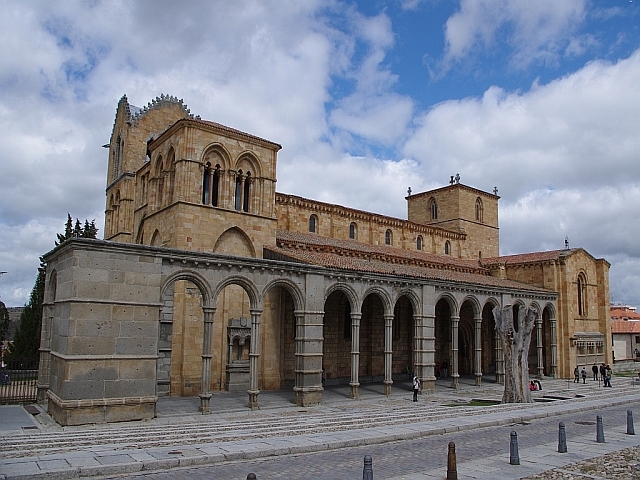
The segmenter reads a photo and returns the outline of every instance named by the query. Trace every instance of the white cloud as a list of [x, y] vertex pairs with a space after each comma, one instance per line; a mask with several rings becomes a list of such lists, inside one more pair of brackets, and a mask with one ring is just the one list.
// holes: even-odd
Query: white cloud
[[[67, 212], [81, 219], [94, 219], [102, 230], [107, 152], [100, 146], [109, 141], [117, 100], [126, 93], [131, 103], [141, 106], [162, 92], [183, 98], [195, 114], [282, 143], [278, 167], [278, 191], [405, 218], [407, 186], [415, 192], [445, 185], [452, 174], [461, 173], [462, 182], [488, 191], [498, 185], [501, 197], [501, 233], [503, 254], [561, 247], [567, 234], [572, 246], [584, 246], [595, 256], [606, 256], [612, 263], [611, 286], [628, 293], [640, 280], [632, 274], [640, 256], [635, 244], [640, 188], [640, 124], [640, 51], [614, 64], [595, 60], [570, 76], [545, 84], [536, 83], [526, 92], [508, 92], [499, 86], [489, 87], [482, 97], [447, 101], [417, 113], [414, 99], [398, 90], [398, 77], [387, 57], [397, 47], [394, 26], [386, 11], [369, 18], [341, 1], [251, 0], [203, 2], [44, 1], [5, 3], [0, 28], [0, 270], [10, 272], [0, 278], [0, 299], [15, 306], [26, 302], [38, 268], [38, 256], [52, 248], [56, 233], [63, 230]], [[596, 37], [577, 33], [585, 15], [586, 1], [564, 2], [464, 1], [446, 25], [447, 65], [466, 60], [504, 40], [510, 45], [512, 65], [542, 64], [590, 50]], [[401, 5], [406, 10], [417, 8], [419, 1], [404, 0]]]
[[577, 72], [544, 85], [534, 84], [529, 92], [507, 92], [497, 87], [490, 87], [482, 97], [443, 102], [417, 118], [415, 133], [405, 145], [404, 155], [420, 160], [423, 178], [434, 173], [443, 185], [452, 173], [460, 172], [463, 183], [487, 190], [495, 185], [499, 186], [501, 255], [563, 248], [567, 236], [571, 247], [582, 247], [598, 258], [604, 257], [611, 263], [610, 282], [615, 301], [640, 304], [638, 269], [640, 250], [637, 240], [640, 236], [640, 139], [640, 95], [636, 79], [640, 77], [640, 49], [630, 57], [613, 64], [600, 61], [591, 62]]
[[535, 85], [526, 93], [508, 93], [497, 87], [490, 87], [482, 97], [443, 102], [417, 118], [415, 132], [405, 145], [405, 155], [422, 161], [425, 174], [429, 172], [444, 180], [458, 171], [466, 183], [482, 188], [497, 185], [503, 195], [512, 201], [524, 192], [537, 189], [590, 188], [619, 185], [633, 178], [640, 178], [640, 138], [637, 134], [640, 127], [640, 94], [636, 80], [640, 74], [640, 50], [629, 58], [616, 63], [592, 62], [576, 73], [544, 85]]
[[533, 63], [550, 63], [555, 61], [558, 55], [564, 55], [567, 44], [571, 39], [577, 28], [585, 18], [586, 0], [559, 2], [555, 0], [540, 0], [533, 2], [525, 2], [518, 0], [462, 0], [458, 11], [447, 20], [445, 30], [445, 54], [441, 68], [446, 72], [453, 64], [463, 61], [476, 52], [487, 52], [501, 42], [505, 42], [513, 49], [512, 62], [515, 66], [521, 68]]

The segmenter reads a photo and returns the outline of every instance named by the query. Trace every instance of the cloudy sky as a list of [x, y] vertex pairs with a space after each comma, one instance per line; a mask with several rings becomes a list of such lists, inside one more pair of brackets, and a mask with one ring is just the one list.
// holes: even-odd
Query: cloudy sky
[[108, 142], [119, 98], [125, 93], [132, 105], [143, 106], [162, 93], [181, 97], [195, 115], [279, 142], [278, 191], [404, 218], [407, 186], [415, 192], [446, 185], [450, 176], [459, 172], [462, 183], [490, 192], [497, 185], [500, 197], [501, 255], [562, 248], [565, 240], [609, 261], [612, 301], [640, 305], [640, 1], [618, 0], [388, 0], [341, 1], [337, 0], [133, 1], [70, 0], [62, 2], [0, 0], [0, 272], [0, 299], [10, 307], [25, 304], [34, 283], [40, 256], [52, 248], [69, 212], [74, 218], [95, 220], [103, 235], [107, 153], [101, 146]]

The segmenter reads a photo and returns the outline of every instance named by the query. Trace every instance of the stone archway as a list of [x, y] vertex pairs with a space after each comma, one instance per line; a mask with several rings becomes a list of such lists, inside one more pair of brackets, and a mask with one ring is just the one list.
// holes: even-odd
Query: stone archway
[[392, 367], [392, 374], [397, 375], [406, 374], [410, 376], [411, 373], [416, 372], [413, 355], [414, 335], [415, 326], [413, 306], [408, 296], [404, 295], [397, 299], [394, 309], [394, 314], [392, 330], [392, 350], [393, 354]]
[[475, 344], [474, 310], [473, 306], [469, 301], [465, 301], [462, 305], [460, 311], [460, 316], [458, 332], [458, 367], [460, 375], [472, 375], [476, 371], [474, 362]]
[[451, 376], [452, 372], [452, 368], [451, 364], [452, 358], [452, 316], [450, 303], [446, 299], [442, 298], [436, 303], [435, 310], [435, 363], [440, 369], [440, 378], [447, 378]]
[[379, 295], [375, 293], [370, 293], [364, 300], [362, 306], [362, 315], [360, 325], [360, 350], [359, 381], [369, 383], [376, 382], [380, 382], [384, 380], [385, 362], [384, 351], [385, 353], [385, 321], [384, 316], [385, 312], [383, 302]]
[[488, 301], [484, 306], [482, 312], [481, 340], [482, 356], [481, 364], [483, 374], [496, 375], [496, 382], [499, 382], [498, 371], [497, 351], [499, 340], [496, 335], [495, 324], [492, 311], [497, 304], [493, 304]]
[[351, 346], [352, 336], [351, 313], [353, 309], [347, 296], [342, 290], [334, 290], [327, 298], [324, 305], [323, 334], [323, 364], [324, 376], [326, 384], [348, 384], [351, 377]]
[[267, 390], [285, 388], [293, 388], [295, 384], [296, 332], [296, 301], [287, 287], [277, 284], [273, 287], [268, 289], [263, 299], [262, 330], [262, 337], [260, 367], [262, 388]]

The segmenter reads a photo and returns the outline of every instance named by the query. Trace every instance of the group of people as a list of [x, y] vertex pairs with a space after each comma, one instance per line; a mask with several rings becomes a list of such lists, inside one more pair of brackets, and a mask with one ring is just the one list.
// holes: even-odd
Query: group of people
[[441, 365], [439, 362], [436, 362], [434, 371], [436, 378], [446, 378], [448, 375], [448, 361], [444, 360]]
[[[612, 370], [610, 366], [603, 363], [598, 367], [595, 362], [591, 368], [593, 376], [593, 381], [597, 381], [600, 374], [600, 377], [604, 383], [604, 387], [611, 387], [611, 382]], [[581, 371], [579, 369], [577, 365], [574, 370], [574, 383], [579, 383], [581, 377], [583, 381], [583, 385], [585, 382], [586, 384], [587, 372], [584, 366]]]
[[533, 391], [542, 390], [542, 386], [540, 381], [536, 379], [537, 380], [531, 380], [529, 386], [530, 391]]

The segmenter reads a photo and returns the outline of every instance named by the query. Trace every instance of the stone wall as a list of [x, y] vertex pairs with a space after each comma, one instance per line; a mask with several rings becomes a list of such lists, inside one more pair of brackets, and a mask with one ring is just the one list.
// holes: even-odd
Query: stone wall
[[391, 231], [392, 242], [390, 246], [412, 251], [417, 251], [417, 240], [418, 236], [422, 237], [422, 250], [429, 253], [444, 254], [445, 242], [449, 242], [452, 247], [452, 255], [457, 257], [466, 241], [466, 235], [425, 225], [421, 225], [404, 220], [351, 209], [344, 207], [278, 193], [276, 197], [276, 207], [279, 230], [305, 233], [309, 233], [309, 221], [311, 214], [317, 217], [316, 231], [318, 235], [344, 240], [350, 240], [350, 225], [355, 223], [355, 241], [376, 245], [385, 245], [385, 235], [387, 230]]
[[[603, 358], [606, 363], [612, 363], [611, 331], [608, 304], [609, 300], [608, 263], [603, 260], [597, 260], [581, 249], [573, 249], [562, 255], [558, 261], [545, 261], [506, 265], [506, 277], [519, 282], [540, 286], [558, 292], [557, 330], [558, 354], [558, 375], [562, 378], [570, 378], [577, 361], [578, 352], [575, 344], [576, 332], [600, 332], [604, 337]], [[586, 281], [584, 296], [584, 310], [581, 316], [578, 311], [578, 293], [577, 280], [580, 273], [584, 274]]]
[[[49, 382], [49, 411], [60, 424], [69, 425], [96, 422], [120, 421], [153, 417], [155, 410], [156, 383], [155, 379], [158, 335], [158, 290], [160, 283], [160, 260], [151, 255], [128, 255], [120, 253], [115, 249], [108, 251], [62, 248], [48, 259], [48, 275], [56, 274], [57, 280], [53, 317], [51, 324], [51, 344]], [[48, 283], [44, 298], [54, 298]]]

